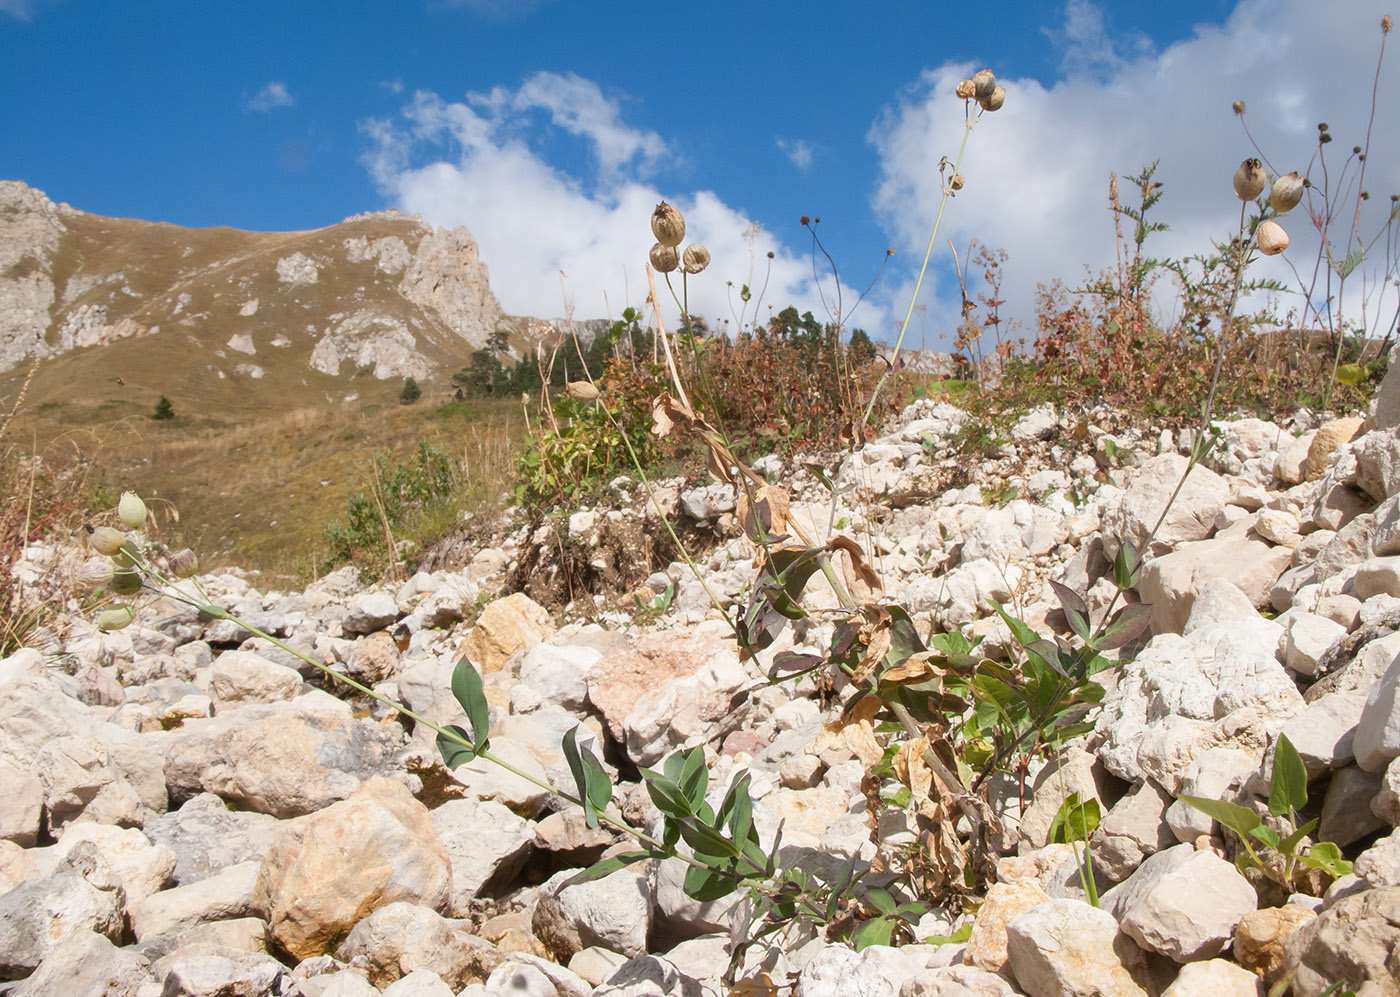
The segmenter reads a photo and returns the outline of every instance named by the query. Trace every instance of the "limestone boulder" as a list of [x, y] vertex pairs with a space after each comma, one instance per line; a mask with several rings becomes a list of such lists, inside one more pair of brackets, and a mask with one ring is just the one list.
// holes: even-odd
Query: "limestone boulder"
[[438, 911], [448, 909], [451, 893], [450, 858], [433, 828], [429, 812], [399, 783], [376, 775], [345, 799], [293, 824], [272, 844], [260, 867], [253, 903], [279, 944], [298, 959], [326, 953], [360, 921], [378, 908], [401, 900]]

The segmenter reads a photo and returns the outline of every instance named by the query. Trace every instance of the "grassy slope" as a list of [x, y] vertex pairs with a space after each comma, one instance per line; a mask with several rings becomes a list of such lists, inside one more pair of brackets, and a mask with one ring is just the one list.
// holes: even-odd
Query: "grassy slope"
[[[78, 305], [105, 305], [109, 324], [125, 317], [160, 331], [65, 353], [39, 364], [9, 436], [44, 454], [81, 454], [93, 460], [109, 489], [135, 488], [150, 499], [172, 527], [169, 540], [194, 545], [204, 557], [303, 577], [311, 571], [323, 523], [339, 517], [350, 495], [366, 488], [373, 452], [382, 448], [410, 450], [420, 435], [469, 458], [487, 476], [500, 478], [502, 442], [519, 431], [518, 403], [479, 408], [471, 418], [434, 419], [432, 409], [449, 398], [449, 374], [467, 364], [474, 348], [410, 305], [395, 291], [402, 274], [385, 275], [372, 263], [346, 263], [345, 238], [397, 235], [412, 249], [425, 230], [409, 219], [373, 218], [304, 233], [250, 233], [224, 228], [199, 230], [87, 215], [73, 218], [53, 265], [61, 316]], [[344, 363], [339, 378], [312, 371], [307, 362], [321, 330], [361, 306], [398, 317], [413, 329], [420, 350], [437, 363], [438, 375], [423, 382], [424, 397], [413, 406], [398, 405], [401, 380], [381, 381]], [[293, 286], [277, 281], [276, 261], [295, 252], [331, 260], [314, 285]], [[31, 365], [0, 374], [0, 409], [8, 410]], [[148, 419], [160, 394], [172, 401], [177, 419], [162, 423]], [[258, 352], [250, 356], [226, 348], [236, 333], [251, 334]], [[260, 380], [235, 372], [238, 364], [257, 364], [265, 373]], [[260, 301], [255, 315], [238, 314], [252, 297]], [[284, 348], [270, 345], [278, 335], [292, 342]], [[181, 293], [191, 297], [175, 315]]]

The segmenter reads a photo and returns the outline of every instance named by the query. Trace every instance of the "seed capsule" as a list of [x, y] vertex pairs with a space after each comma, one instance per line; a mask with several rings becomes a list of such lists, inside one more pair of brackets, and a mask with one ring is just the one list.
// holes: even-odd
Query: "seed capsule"
[[115, 571], [110, 587], [111, 591], [116, 594], [126, 596], [133, 595], [142, 589], [142, 579], [139, 572], [127, 570]]
[[955, 173], [951, 179], [949, 185], [954, 192], [962, 189], [965, 183], [965, 177], [960, 173]]
[[95, 529], [89, 527], [89, 541], [94, 550], [103, 555], [112, 556], [118, 554], [126, 542], [126, 537], [122, 532], [110, 527], [99, 527]]
[[1244, 201], [1252, 201], [1262, 193], [1266, 180], [1266, 175], [1260, 160], [1256, 158], [1250, 158], [1243, 161], [1234, 176], [1233, 181], [1234, 190], [1238, 198]]
[[652, 267], [658, 272], [667, 273], [674, 271], [680, 262], [676, 247], [664, 245], [658, 241], [651, 249], [649, 256]]
[[100, 613], [96, 622], [99, 631], [108, 632], [124, 629], [134, 620], [134, 614], [131, 608], [126, 606], [119, 606]]
[[1288, 212], [1300, 202], [1306, 183], [1296, 170], [1286, 175], [1276, 178], [1273, 182], [1270, 195], [1270, 204], [1273, 209], [1280, 214]]
[[592, 401], [599, 396], [599, 389], [591, 383], [586, 381], [573, 381], [566, 384], [566, 392], [570, 398], [580, 401]]
[[990, 99], [996, 85], [995, 75], [991, 69], [985, 67], [972, 77], [975, 89], [975, 96], [979, 103]]
[[1277, 255], [1285, 250], [1289, 244], [1289, 238], [1282, 226], [1270, 219], [1260, 224], [1256, 232], [1256, 238], [1260, 251], [1267, 256]]
[[103, 587], [111, 583], [115, 571], [114, 567], [110, 561], [95, 558], [86, 562], [78, 569], [77, 576], [78, 583], [92, 587]]
[[143, 525], [147, 517], [147, 510], [145, 504], [134, 492], [126, 491], [121, 496], [118, 506], [118, 517], [127, 529], [135, 530]]
[[987, 100], [979, 102], [983, 109], [992, 112], [999, 110], [1004, 104], [1006, 91], [1004, 87], [998, 85], [994, 89], [991, 95]]
[[198, 557], [192, 549], [186, 548], [171, 555], [169, 559], [169, 568], [172, 574], [179, 578], [189, 578], [198, 572]]
[[686, 272], [690, 274], [697, 274], [703, 271], [709, 265], [711, 257], [709, 252], [702, 244], [691, 244], [685, 250], [683, 256], [683, 265]]
[[685, 224], [682, 214], [673, 206], [662, 200], [656, 207], [651, 218], [652, 231], [660, 245], [675, 248], [684, 240]]
[[966, 100], [975, 98], [976, 94], [976, 86], [972, 79], [966, 79], [959, 82], [955, 91], [957, 97]]

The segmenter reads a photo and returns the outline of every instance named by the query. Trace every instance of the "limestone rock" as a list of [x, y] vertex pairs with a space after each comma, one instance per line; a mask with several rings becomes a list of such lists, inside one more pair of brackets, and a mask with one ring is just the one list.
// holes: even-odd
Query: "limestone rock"
[[[1106, 554], [1111, 557], [1117, 553], [1119, 540], [1127, 540], [1140, 548], [1160, 516], [1187, 466], [1187, 458], [1170, 452], [1153, 458], [1140, 467], [1120, 501], [1105, 511], [1102, 522]], [[1183, 543], [1205, 539], [1209, 535], [1229, 493], [1228, 485], [1221, 477], [1205, 467], [1197, 466], [1192, 470], [1155, 537], [1150, 555], [1162, 554]]]
[[1191, 845], [1180, 845], [1147, 859], [1129, 879], [1104, 896], [1104, 907], [1116, 915], [1123, 930], [1144, 948], [1183, 962], [1217, 956], [1231, 940], [1240, 919], [1257, 908], [1257, 897], [1251, 884], [1229, 863], [1210, 851], [1193, 851]]
[[496, 328], [502, 313], [499, 305], [491, 291], [486, 266], [479, 261], [477, 246], [465, 227], [450, 229], [438, 228], [420, 241], [399, 285], [399, 291], [405, 298], [436, 313], [445, 326], [473, 346], [482, 347]]
[[91, 932], [117, 939], [121, 930], [123, 898], [117, 877], [92, 845], [82, 845], [48, 877], [27, 880], [0, 897], [0, 978], [12, 979], [30, 974], [70, 935]]
[[1162, 993], [1162, 997], [1265, 997], [1265, 989], [1260, 980], [1248, 971], [1225, 959], [1215, 958], [1200, 962], [1190, 963], [1182, 967], [1173, 983]]
[[1246, 914], [1237, 925], [1232, 946], [1232, 954], [1240, 965], [1255, 974], [1267, 985], [1272, 986], [1283, 976], [1286, 958], [1285, 946], [1290, 936], [1300, 927], [1317, 916], [1315, 912], [1301, 906], [1291, 904], [1278, 908], [1265, 908]]
[[1176, 793], [1191, 759], [1214, 747], [1235, 747], [1261, 755], [1269, 737], [1304, 705], [1301, 695], [1274, 653], [1281, 630], [1276, 623], [1261, 620], [1250, 623], [1212, 624], [1185, 637], [1159, 635], [1124, 669], [1116, 688], [1106, 699], [1097, 727], [1100, 757], [1111, 772], [1134, 783], [1152, 777], [1169, 792]]
[[258, 860], [280, 832], [280, 821], [271, 815], [249, 811], [231, 811], [219, 796], [212, 793], [202, 793], [191, 798], [181, 807], [147, 823], [143, 829], [152, 842], [167, 846], [173, 850], [177, 861], [172, 875], [179, 884], [188, 884], [203, 880], [233, 865]]
[[1073, 995], [1112, 994], [1127, 997], [1146, 997], [1150, 992], [1144, 953], [1129, 936], [1120, 931], [1112, 914], [1079, 901], [1059, 898], [1033, 908], [1007, 924], [1009, 970], [1021, 989], [1030, 995]]
[[311, 813], [350, 795], [364, 780], [393, 766], [400, 748], [391, 735], [372, 722], [341, 716], [304, 714], [287, 703], [287, 709], [245, 708], [223, 722], [211, 721], [195, 726], [172, 742], [165, 761], [165, 777], [176, 800], [205, 790], [237, 806], [285, 818]]
[[429, 970], [456, 992], [469, 983], [484, 981], [504, 956], [486, 941], [471, 934], [469, 923], [450, 922], [431, 909], [404, 902], [395, 902], [379, 908], [355, 926], [335, 951], [338, 960], [364, 967], [371, 983], [381, 988], [418, 970]]
[[488, 604], [459, 647], [457, 656], [466, 657], [478, 665], [484, 674], [497, 671], [515, 654], [547, 639], [553, 632], [552, 621], [547, 611], [522, 593], [515, 593]]
[[450, 859], [452, 879], [450, 908], [456, 916], [466, 917], [472, 901], [489, 884], [503, 885], [510, 882], [527, 857], [535, 834], [532, 825], [500, 803], [490, 800], [452, 800], [442, 804], [431, 812], [431, 822]]
[[1285, 944], [1285, 972], [1294, 971], [1293, 993], [1301, 997], [1319, 997], [1336, 981], [1343, 981], [1345, 988], [1376, 997], [1400, 993], [1400, 980], [1394, 962], [1394, 953], [1400, 944], [1400, 886], [1362, 891], [1343, 898], [1292, 933]]
[[626, 956], [644, 955], [651, 916], [646, 872], [634, 864], [599, 880], [566, 887], [565, 883], [575, 874], [572, 870], [561, 871], [543, 884], [533, 918], [534, 932], [558, 959], [566, 961], [575, 953], [589, 946], [601, 946]]
[[253, 902], [259, 869], [259, 862], [250, 861], [227, 867], [209, 878], [189, 883], [154, 894], [134, 906], [131, 911], [132, 931], [141, 941], [179, 934], [201, 923], [245, 917], [253, 912]]
[[652, 765], [693, 737], [708, 734], [714, 723], [728, 713], [733, 695], [750, 682], [732, 647], [711, 638], [663, 635], [645, 637], [630, 648], [609, 652], [588, 672], [588, 700], [601, 712], [613, 738], [625, 746], [630, 758], [638, 765]]
[[214, 997], [225, 994], [257, 994], [272, 993], [286, 971], [284, 966], [271, 956], [208, 943], [194, 943], [182, 947], [155, 962], [152, 967], [153, 973], [164, 981], [162, 995], [190, 995], [194, 997]]
[[1047, 902], [1051, 899], [1035, 881], [1013, 883], [997, 883], [991, 887], [979, 911], [968, 941], [963, 961], [972, 966], [996, 973], [1003, 971], [1007, 965], [1008, 958], [1006, 925], [1012, 920], [1039, 904]]
[[222, 654], [215, 660], [210, 688], [211, 696], [221, 711], [249, 703], [266, 703], [291, 700], [302, 690], [302, 679], [297, 671], [248, 651], [229, 651]]
[[255, 907], [264, 915], [277, 942], [299, 959], [323, 953], [373, 910], [401, 900], [439, 910], [448, 908], [451, 880], [449, 857], [432, 826], [428, 811], [400, 784], [376, 775], [347, 798], [289, 827], [274, 843], [262, 861], [255, 893]]
[[161, 988], [152, 975], [148, 961], [130, 949], [119, 949], [104, 935], [90, 931], [76, 931], [68, 935], [51, 949], [36, 971], [23, 982], [15, 993], [19, 997], [155, 997], [161, 993]]

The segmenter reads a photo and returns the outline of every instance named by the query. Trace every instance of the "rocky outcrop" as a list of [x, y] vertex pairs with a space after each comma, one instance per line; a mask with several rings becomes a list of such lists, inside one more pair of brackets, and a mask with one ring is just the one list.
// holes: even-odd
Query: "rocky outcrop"
[[6, 369], [25, 356], [43, 356], [50, 351], [44, 339], [52, 321], [50, 313], [56, 293], [51, 274], [51, 262], [65, 229], [64, 218], [72, 210], [50, 201], [44, 193], [17, 181], [0, 181], [0, 370]]

